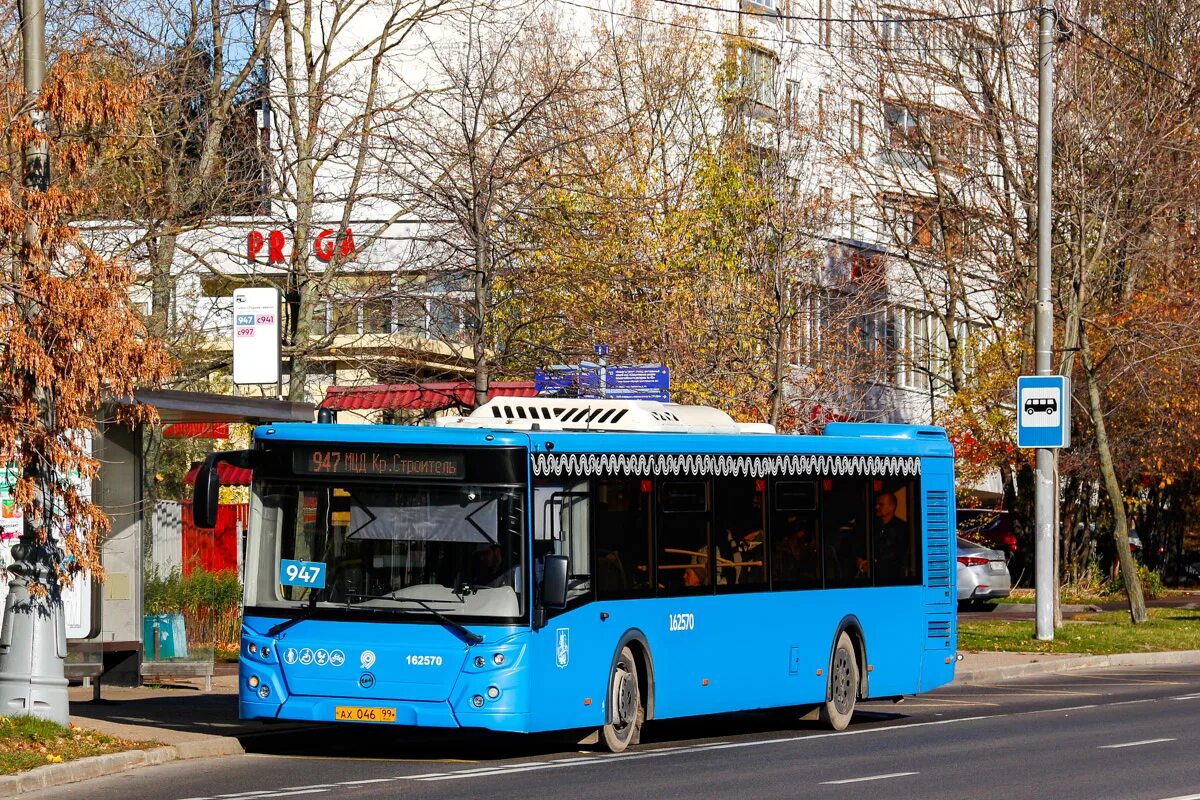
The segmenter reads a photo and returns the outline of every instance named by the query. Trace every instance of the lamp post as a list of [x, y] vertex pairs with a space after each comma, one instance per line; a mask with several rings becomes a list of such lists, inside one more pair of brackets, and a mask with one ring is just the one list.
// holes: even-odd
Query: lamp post
[[[25, 465], [25, 478], [33, 478], [41, 500], [35, 504], [42, 518], [36, 521], [32, 514], [25, 514], [23, 534], [12, 552], [11, 574], [0, 636], [0, 715], [33, 715], [64, 725], [69, 724], [69, 707], [65, 669], [65, 625], [61, 593], [55, 573], [56, 545], [54, 538], [60, 531], [51, 523], [48, 540], [40, 543], [36, 526], [54, 518], [56, 510], [48, 507], [51, 495], [45, 491], [45, 483], [52, 478], [45, 463]], [[20, 19], [24, 84], [30, 101], [35, 102], [42, 87], [46, 69], [44, 0], [20, 0]], [[38, 136], [25, 147], [24, 184], [27, 190], [46, 192], [50, 182], [49, 142]], [[40, 228], [35, 220], [26, 223], [24, 257], [16, 269], [29, 270]], [[33, 105], [30, 112], [34, 128], [43, 133], [46, 127], [42, 112]], [[49, 414], [51, 399], [40, 389], [42, 414]]]
[[[1035, 369], [1038, 376], [1052, 376], [1053, 311], [1051, 297], [1051, 251], [1052, 145], [1054, 92], [1053, 55], [1057, 16], [1053, 0], [1045, 0], [1039, 11], [1039, 63], [1037, 164], [1037, 287], [1035, 313]], [[1035, 500], [1035, 545], [1036, 639], [1046, 641], [1054, 639], [1054, 589], [1056, 578], [1054, 552], [1056, 526], [1054, 513], [1057, 500], [1057, 466], [1053, 450], [1039, 447], [1036, 451]]]

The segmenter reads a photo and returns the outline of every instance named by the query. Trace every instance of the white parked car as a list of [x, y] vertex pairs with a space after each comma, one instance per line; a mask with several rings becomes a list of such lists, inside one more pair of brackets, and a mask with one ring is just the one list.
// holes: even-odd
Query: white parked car
[[957, 598], [960, 603], [980, 604], [985, 601], [1008, 596], [1011, 590], [1011, 579], [1004, 551], [990, 549], [961, 537], [957, 537]]

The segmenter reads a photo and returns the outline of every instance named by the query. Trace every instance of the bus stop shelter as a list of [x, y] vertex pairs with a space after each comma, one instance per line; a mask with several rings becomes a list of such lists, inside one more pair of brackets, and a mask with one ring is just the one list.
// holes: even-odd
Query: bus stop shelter
[[[112, 422], [111, 406], [102, 416], [93, 443], [93, 455], [102, 463], [98, 475], [92, 482], [92, 499], [109, 517], [112, 529], [100, 548], [106, 577], [102, 584], [94, 582], [88, 603], [91, 623], [90, 635], [69, 641], [70, 651], [87, 654], [89, 662], [100, 662], [104, 682], [115, 685], [138, 685], [143, 651], [143, 517], [150, 512], [143, 503], [144, 460], [143, 451], [144, 426], [125, 427]], [[155, 407], [162, 425], [231, 423], [313, 422], [315, 411], [314, 405], [269, 399], [169, 390], [137, 391], [134, 400]]]

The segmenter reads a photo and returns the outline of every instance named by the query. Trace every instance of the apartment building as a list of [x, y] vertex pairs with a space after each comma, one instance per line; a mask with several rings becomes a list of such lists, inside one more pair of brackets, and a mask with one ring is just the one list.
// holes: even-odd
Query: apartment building
[[[1017, 17], [1007, 8], [942, 0], [921, 7], [849, 0], [652, 0], [609, 2], [543, 0], [538, 7], [576, 27], [583, 47], [596, 24], [693, 26], [722, 42], [726, 68], [734, 64], [736, 90], [720, 94], [723, 122], [741, 125], [754, 147], [779, 166], [779, 177], [822, 208], [807, 234], [823, 243], [819, 263], [797, 263], [792, 283], [795, 307], [788, 354], [791, 365], [788, 401], [833, 418], [933, 422], [945, 397], [968, 378], [977, 349], [996, 333], [994, 292], [1002, 279], [992, 232], [1008, 190], [994, 150], [1010, 134], [987, 121], [997, 88], [988, 84], [988, 54], [1005, 41]], [[267, 153], [261, 214], [183, 235], [171, 303], [171, 321], [220, 352], [231, 325], [231, 294], [238, 286], [275, 285], [285, 294], [285, 326], [308, 356], [302, 398], [320, 402], [329, 386], [472, 379], [489, 346], [486, 263], [511, 256], [512, 242], [486, 238], [487, 217], [506, 214], [486, 199], [508, 168], [494, 150], [488, 180], [479, 181], [469, 145], [437, 154], [395, 104], [442, 91], [457, 74], [447, 55], [478, 34], [479, 7], [327, 0], [321, 7], [325, 41], [307, 61], [285, 53], [284, 36], [299, 37], [296, 27], [277, 26], [266, 63], [270, 78], [256, 117]], [[488, 20], [505, 34], [504, 15], [525, 13], [526, 3], [505, 9], [488, 5]], [[1006, 99], [1019, 103], [1032, 94], [1027, 74]], [[450, 202], [465, 189], [475, 193], [465, 205]]]

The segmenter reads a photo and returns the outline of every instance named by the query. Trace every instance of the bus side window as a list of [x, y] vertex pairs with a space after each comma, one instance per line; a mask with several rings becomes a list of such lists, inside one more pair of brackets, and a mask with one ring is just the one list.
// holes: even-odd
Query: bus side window
[[820, 588], [822, 579], [822, 538], [817, 515], [817, 482], [813, 480], [777, 480], [774, 485], [770, 535], [772, 589], [779, 590]]
[[636, 477], [597, 478], [594, 482], [594, 524], [596, 551], [596, 570], [597, 596], [602, 599], [622, 598], [651, 595], [650, 562], [652, 480]]
[[535, 516], [532, 559], [535, 577], [540, 576], [540, 560], [547, 554], [567, 555], [569, 559], [568, 601], [589, 595], [591, 591], [591, 557], [589, 535], [589, 510], [590, 498], [586, 481], [565, 483], [540, 483], [534, 487]]
[[658, 483], [657, 570], [657, 588], [660, 596], [706, 593], [712, 593], [712, 525], [710, 495], [711, 485], [707, 479], [663, 480]]
[[918, 564], [917, 526], [920, 514], [918, 502], [919, 494], [917, 482], [913, 479], [891, 480], [875, 479], [872, 488], [873, 510], [871, 534], [875, 585], [906, 585], [920, 582], [920, 571]]
[[868, 547], [868, 534], [870, 519], [870, 509], [868, 505], [869, 480], [862, 477], [826, 477], [821, 480], [821, 520], [825, 581], [827, 588], [871, 585], [871, 554]]
[[767, 583], [766, 499], [768, 482], [763, 478], [726, 476], [714, 478], [714, 502], [717, 520], [716, 531], [716, 586], [719, 593], [766, 589]]

